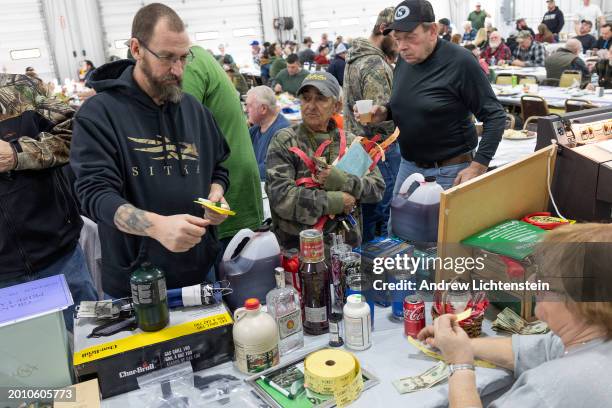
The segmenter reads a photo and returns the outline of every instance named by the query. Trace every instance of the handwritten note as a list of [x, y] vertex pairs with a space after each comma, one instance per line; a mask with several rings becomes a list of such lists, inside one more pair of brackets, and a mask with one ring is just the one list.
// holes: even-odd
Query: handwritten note
[[65, 309], [73, 304], [73, 300], [66, 281], [63, 274], [49, 277], [13, 286], [0, 289], [0, 327], [20, 321], [61, 310]]

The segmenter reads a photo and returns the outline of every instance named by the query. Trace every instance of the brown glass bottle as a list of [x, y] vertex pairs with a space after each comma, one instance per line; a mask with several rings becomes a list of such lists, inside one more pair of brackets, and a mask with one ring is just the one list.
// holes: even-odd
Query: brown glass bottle
[[303, 325], [305, 333], [313, 335], [320, 335], [328, 332], [329, 328], [329, 317], [331, 313], [331, 304], [329, 271], [325, 261], [323, 237], [321, 232], [317, 230], [305, 230], [300, 233], [300, 262], [299, 275], [301, 283], [302, 293], [302, 311]]

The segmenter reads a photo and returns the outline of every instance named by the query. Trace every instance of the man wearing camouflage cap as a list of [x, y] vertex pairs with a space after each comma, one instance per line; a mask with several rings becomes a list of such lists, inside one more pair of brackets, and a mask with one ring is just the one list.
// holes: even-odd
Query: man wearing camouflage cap
[[[343, 89], [344, 93], [344, 118], [346, 130], [358, 136], [372, 137], [377, 134], [381, 135], [383, 140], [393, 133], [395, 126], [392, 120], [387, 121], [377, 124], [370, 124], [364, 125], [356, 120], [353, 110], [356, 100], [373, 100], [375, 105], [383, 105], [389, 102], [393, 80], [393, 68], [387, 61], [385, 57], [391, 54], [397, 55], [397, 48], [395, 40], [389, 35], [384, 35], [383, 31], [394, 21], [394, 7], [387, 7], [379, 13], [376, 23], [369, 38], [358, 38], [354, 40], [346, 59], [347, 63], [345, 73]], [[374, 239], [376, 235], [387, 236], [387, 222], [389, 217], [392, 194], [401, 159], [397, 142], [394, 142], [386, 153], [386, 161], [378, 161], [378, 167], [384, 179], [386, 187], [383, 198], [379, 203], [362, 205], [363, 215], [363, 240], [367, 242]]]
[[[362, 178], [349, 174], [331, 165], [336, 158], [353, 143], [354, 136], [339, 129], [331, 118], [340, 106], [341, 89], [336, 79], [328, 71], [308, 74], [297, 93], [300, 99], [303, 123], [279, 131], [269, 145], [266, 166], [266, 191], [269, 198], [273, 223], [273, 229], [283, 249], [299, 248], [299, 233], [305, 229], [320, 228], [328, 241], [329, 234], [344, 231], [346, 243], [354, 247], [361, 244], [360, 203], [375, 203], [381, 199], [385, 186], [379, 171], [375, 168]], [[343, 215], [351, 214], [356, 224], [342, 221]], [[314, 158], [316, 150], [323, 150], [319, 158]]]

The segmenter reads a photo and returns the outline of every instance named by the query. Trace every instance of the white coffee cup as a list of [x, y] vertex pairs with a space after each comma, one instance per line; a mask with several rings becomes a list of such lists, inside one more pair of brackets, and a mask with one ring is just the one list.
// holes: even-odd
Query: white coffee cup
[[595, 94], [599, 97], [603, 97], [604, 93], [604, 88], [599, 86], [595, 88]]
[[371, 112], [373, 105], [373, 100], [357, 100], [356, 103], [357, 110], [360, 116], [360, 122], [365, 124], [366, 123], [370, 123], [371, 121]]

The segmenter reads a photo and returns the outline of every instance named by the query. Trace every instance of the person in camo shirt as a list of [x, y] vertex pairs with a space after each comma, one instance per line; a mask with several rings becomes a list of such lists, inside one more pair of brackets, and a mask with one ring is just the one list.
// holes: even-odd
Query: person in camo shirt
[[[308, 75], [297, 93], [300, 98], [303, 123], [279, 131], [270, 143], [266, 163], [266, 191], [269, 198], [273, 224], [272, 228], [281, 246], [286, 249], [299, 248], [299, 233], [303, 230], [312, 228], [324, 218], [330, 215], [335, 217], [324, 219], [321, 228], [326, 239], [332, 234], [345, 230], [346, 242], [353, 247], [361, 245], [360, 203], [377, 203], [382, 197], [385, 185], [377, 167], [362, 178], [347, 173], [333, 166], [329, 166], [339, 154], [341, 142], [341, 133], [332, 119], [332, 115], [341, 106], [340, 97], [341, 89], [336, 79], [328, 72], [317, 72]], [[321, 160], [316, 160], [318, 168], [314, 175], [303, 159], [291, 150], [296, 146], [312, 161], [318, 146], [327, 141], [332, 141], [323, 153]], [[358, 223], [347, 231], [342, 228], [339, 217], [350, 212]], [[300, 179], [311, 177], [317, 185], [300, 184]], [[346, 147], [350, 146], [354, 138], [352, 134], [346, 133]], [[328, 165], [321, 164], [323, 159]]]
[[[68, 161], [72, 138], [74, 109], [57, 99], [47, 97], [39, 79], [17, 74], [0, 74], [0, 288], [11, 286], [59, 274], [64, 274], [76, 305], [85, 300], [97, 300], [97, 295], [82, 252], [78, 242], [83, 223], [62, 168]], [[72, 316], [73, 306], [64, 311], [65, 322], [68, 330], [72, 330], [73, 323]]]
[[[389, 35], [383, 35], [384, 29], [394, 21], [394, 7], [388, 7], [380, 12], [369, 38], [356, 38], [346, 58], [347, 62], [343, 86], [344, 100], [343, 112], [346, 130], [358, 136], [372, 137], [378, 134], [384, 139], [393, 133], [395, 126], [393, 121], [385, 121], [379, 124], [364, 125], [357, 121], [353, 112], [353, 108], [358, 100], [373, 100], [374, 105], [383, 105], [389, 101], [393, 82], [393, 68], [387, 61], [386, 55], [397, 54], [397, 46], [395, 40]], [[394, 142], [387, 151], [385, 161], [379, 161], [378, 166], [386, 186], [383, 198], [379, 203], [362, 204], [363, 216], [363, 239], [366, 243], [378, 236], [386, 236], [393, 188], [399, 168], [401, 157], [398, 144]]]

